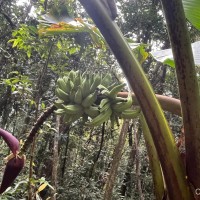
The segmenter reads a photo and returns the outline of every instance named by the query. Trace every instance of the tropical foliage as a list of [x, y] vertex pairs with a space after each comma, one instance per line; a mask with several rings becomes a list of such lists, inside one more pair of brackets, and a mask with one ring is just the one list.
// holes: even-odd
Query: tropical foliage
[[[1, 65], [0, 70], [0, 116], [1, 156], [2, 160], [6, 156], [6, 164], [1, 162], [2, 173], [1, 199], [155, 199], [198, 199], [200, 185], [199, 118], [199, 91], [198, 87], [199, 75], [199, 38], [200, 6], [197, 0], [182, 0], [160, 1], [125, 1], [117, 0], [118, 14], [117, 19], [114, 1], [82, 0], [78, 1], [72, 0], [61, 1], [57, 0], [45, 1], [41, 0], [28, 2], [22, 4], [18, 1], [0, 1], [0, 49], [1, 53], [0, 58]], [[7, 145], [12, 152], [8, 152]]]

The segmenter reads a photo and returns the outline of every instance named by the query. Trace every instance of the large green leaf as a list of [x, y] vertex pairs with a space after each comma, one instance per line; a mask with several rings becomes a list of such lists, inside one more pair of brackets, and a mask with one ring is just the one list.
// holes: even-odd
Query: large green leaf
[[193, 25], [194, 26], [198, 29], [200, 30], [200, 0], [182, 0], [183, 2], [183, 4], [185, 12], [186, 17]]
[[[172, 50], [170, 49], [166, 49], [164, 50], [160, 50], [152, 52], [151, 53], [152, 56], [158, 61], [168, 65], [172, 67], [176, 66], [175, 65], [173, 57]], [[195, 65], [200, 66], [200, 41], [196, 41], [198, 42], [192, 43], [192, 48], [194, 59]]]

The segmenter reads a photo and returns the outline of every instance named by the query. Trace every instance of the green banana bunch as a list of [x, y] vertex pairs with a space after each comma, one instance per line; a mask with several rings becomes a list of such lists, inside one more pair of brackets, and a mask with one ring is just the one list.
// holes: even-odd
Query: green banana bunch
[[[118, 92], [119, 92], [124, 88], [125, 84], [110, 83], [112, 77], [108, 74], [102, 78], [102, 74], [89, 74], [85, 71], [83, 75], [78, 71], [70, 71], [67, 75], [62, 78], [58, 78], [57, 83], [57, 87], [55, 93], [58, 98], [55, 102], [56, 107], [59, 108], [54, 112], [57, 114], [63, 116], [63, 120], [67, 123], [72, 123], [82, 117], [83, 121], [90, 126], [97, 126], [110, 119], [111, 123], [111, 127], [113, 128], [115, 123], [118, 122], [118, 118], [121, 117], [129, 119], [134, 118], [140, 112], [131, 109], [132, 103], [132, 98], [130, 94], [127, 98], [117, 97]], [[92, 120], [88, 123], [88, 116]]]
[[92, 118], [97, 117], [100, 113], [100, 112], [98, 108], [99, 107], [93, 106], [89, 106], [91, 107], [84, 108], [84, 113], [88, 115], [88, 116]]
[[69, 104], [67, 105], [63, 105], [64, 109], [66, 114], [73, 115], [80, 114], [78, 113], [83, 113], [83, 107], [79, 105], [75, 104]]
[[112, 107], [113, 111], [118, 112], [116, 113], [120, 113], [127, 109], [131, 107], [133, 102], [132, 100], [132, 96], [129, 94], [125, 102], [124, 101], [118, 102], [113, 104]]
[[86, 78], [85, 78], [82, 83], [82, 88], [81, 86], [82, 90], [83, 98], [86, 98], [90, 93], [90, 89], [89, 91], [90, 85], [90, 81]]
[[58, 88], [59, 88], [66, 93], [67, 91], [68, 93], [69, 89], [64, 80], [65, 79], [59, 78], [58, 78], [57, 82]]
[[121, 113], [121, 117], [127, 119], [132, 119], [138, 116], [139, 115], [141, 110], [139, 109], [134, 110], [130, 108], [131, 109], [128, 109], [124, 111]]
[[58, 108], [55, 112], [56, 114], [61, 115], [64, 117], [64, 121], [67, 123], [71, 123], [81, 117], [85, 118], [83, 119], [88, 119], [88, 117], [93, 118], [98, 116], [100, 112], [98, 107], [99, 106], [94, 103], [97, 99], [98, 90], [98, 86], [102, 83], [101, 82], [102, 79], [100, 74], [95, 75], [93, 74], [88, 74], [86, 71], [83, 75], [78, 71], [70, 71], [67, 75], [62, 78], [58, 78], [57, 83], [57, 87], [55, 91], [55, 93], [58, 98], [55, 103], [56, 107]]
[[69, 94], [65, 93], [62, 89], [58, 88], [57, 87], [55, 93], [58, 98], [64, 102], [67, 103], [70, 101]]
[[118, 92], [119, 92], [123, 89], [126, 84], [122, 83], [122, 84], [117, 85], [113, 87], [110, 91], [108, 96], [110, 97], [108, 98], [115, 99], [117, 96]]
[[58, 115], [63, 115], [65, 112], [65, 110], [60, 108], [58, 109], [54, 112]]
[[99, 107], [100, 112], [104, 112], [104, 111], [109, 109], [110, 107], [111, 109], [111, 104], [109, 99], [107, 98], [103, 99], [102, 99], [100, 104]]
[[82, 92], [82, 90], [80, 86], [78, 86], [78, 88], [75, 94], [74, 101], [76, 104], [81, 104], [83, 99]]
[[105, 110], [99, 114], [99, 115], [94, 118], [93, 118], [91, 122], [85, 123], [89, 126], [98, 126], [105, 122], [109, 120], [109, 119], [112, 114], [112, 109], [110, 107], [106, 110]]
[[93, 103], [94, 105], [95, 100], [96, 102], [97, 97], [97, 93], [95, 92], [93, 93], [88, 95], [82, 102], [82, 106], [86, 108], [86, 107], [90, 107]]
[[92, 85], [91, 83], [90, 91], [91, 93], [95, 92], [95, 91], [97, 88], [101, 83], [101, 77], [98, 73], [94, 78]]

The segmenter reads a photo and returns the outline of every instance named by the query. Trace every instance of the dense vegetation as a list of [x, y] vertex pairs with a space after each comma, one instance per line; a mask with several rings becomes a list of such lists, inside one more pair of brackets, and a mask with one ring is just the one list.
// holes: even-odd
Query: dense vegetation
[[[93, 75], [99, 73], [104, 77], [110, 74], [110, 83], [127, 83], [120, 67], [112, 52], [98, 30], [94, 26], [79, 1], [71, 0], [33, 0], [28, 3], [21, 4], [15, 0], [0, 1], [0, 117], [0, 127], [10, 132], [20, 140], [21, 147], [23, 146], [33, 127], [44, 113], [49, 110], [57, 99], [55, 92], [58, 78], [65, 76], [72, 70]], [[145, 124], [141, 117], [127, 120], [119, 119], [118, 123], [112, 126], [110, 120], [94, 127], [86, 126], [80, 118], [67, 125], [64, 119], [51, 110], [50, 114], [44, 118], [33, 139], [24, 150], [26, 157], [26, 163], [24, 168], [13, 184], [2, 194], [1, 199], [67, 199], [71, 200], [84, 199], [110, 199], [109, 194], [114, 199], [155, 199], [155, 186], [152, 179], [152, 164], [147, 150], [148, 144], [144, 137]], [[166, 25], [160, 1], [147, 1], [117, 0], [118, 16], [115, 20], [129, 43], [135, 56], [136, 56], [152, 86], [156, 94], [168, 96], [179, 99], [179, 92], [175, 68], [157, 61], [151, 56], [150, 51], [170, 48]], [[184, 129], [181, 115], [167, 108], [165, 114], [179, 148], [184, 156], [185, 150], [183, 139]], [[1, 140], [1, 178], [5, 164], [3, 160], [9, 153], [6, 143]], [[191, 42], [199, 40], [200, 34], [188, 21], [188, 26]], [[67, 26], [70, 21], [86, 25], [82, 29], [66, 26], [64, 31], [59, 29], [63, 21]], [[138, 109], [138, 104], [135, 98], [133, 103]], [[127, 86], [122, 90], [128, 92]]]

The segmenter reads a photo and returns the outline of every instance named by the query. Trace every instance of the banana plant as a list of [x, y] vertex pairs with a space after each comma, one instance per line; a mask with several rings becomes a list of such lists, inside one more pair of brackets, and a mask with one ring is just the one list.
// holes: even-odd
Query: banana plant
[[[129, 83], [137, 98], [142, 110], [147, 123], [160, 161], [168, 193], [169, 199], [195, 199], [187, 179], [188, 176], [181, 161], [179, 153], [174, 141], [173, 135], [163, 114], [161, 108], [149, 83], [139, 63], [134, 56], [115, 22], [112, 21], [101, 1], [95, 0], [79, 0], [100, 30], [118, 61]], [[179, 21], [169, 21], [174, 25], [175, 31], [180, 34], [180, 33], [177, 27], [184, 26], [185, 35], [183, 34], [186, 40], [186, 50], [190, 51], [189, 58], [184, 53], [185, 58], [181, 57], [182, 62], [178, 62], [176, 59], [177, 55], [174, 55], [176, 67], [178, 67], [181, 71], [180, 64], [183, 64], [182, 71], [185, 66], [188, 69], [184, 62], [186, 58], [191, 62], [190, 68], [194, 68], [194, 63], [191, 58], [192, 58], [191, 47], [189, 49], [188, 36], [186, 28], [183, 8], [181, 0], [177, 1], [167, 1], [163, 0], [162, 2], [166, 15], [170, 15], [170, 11], [173, 10], [174, 17], [180, 15]], [[185, 89], [191, 89], [197, 95], [192, 97], [195, 99], [194, 105], [196, 105], [196, 116], [195, 123], [191, 122], [193, 118], [190, 118], [190, 122], [186, 120], [183, 122], [192, 124], [186, 128], [191, 127], [194, 132], [193, 138], [198, 138], [196, 134], [199, 129], [194, 130], [194, 125], [198, 127], [196, 119], [199, 121], [198, 93], [196, 89], [196, 82], [194, 81], [193, 88], [183, 88], [182, 91]], [[188, 76], [195, 80], [195, 75], [191, 69], [192, 73], [188, 74], [184, 73], [186, 80]], [[194, 156], [198, 153], [194, 147], [190, 146], [189, 149], [193, 149], [195, 153], [192, 157], [198, 163]], [[182, 114], [186, 116], [191, 116], [187, 109]], [[198, 143], [200, 140], [196, 141], [198, 149], [199, 149]], [[191, 181], [193, 177], [189, 176], [189, 181]], [[173, 36], [172, 29], [169, 33]], [[193, 103], [189, 101], [189, 107]], [[179, 50], [185, 48], [183, 45]], [[194, 170], [198, 174], [200, 171]], [[174, 39], [179, 40], [179, 37]], [[198, 164], [196, 168], [200, 167]], [[186, 107], [186, 104], [182, 106]], [[192, 85], [191, 81], [189, 84]]]

